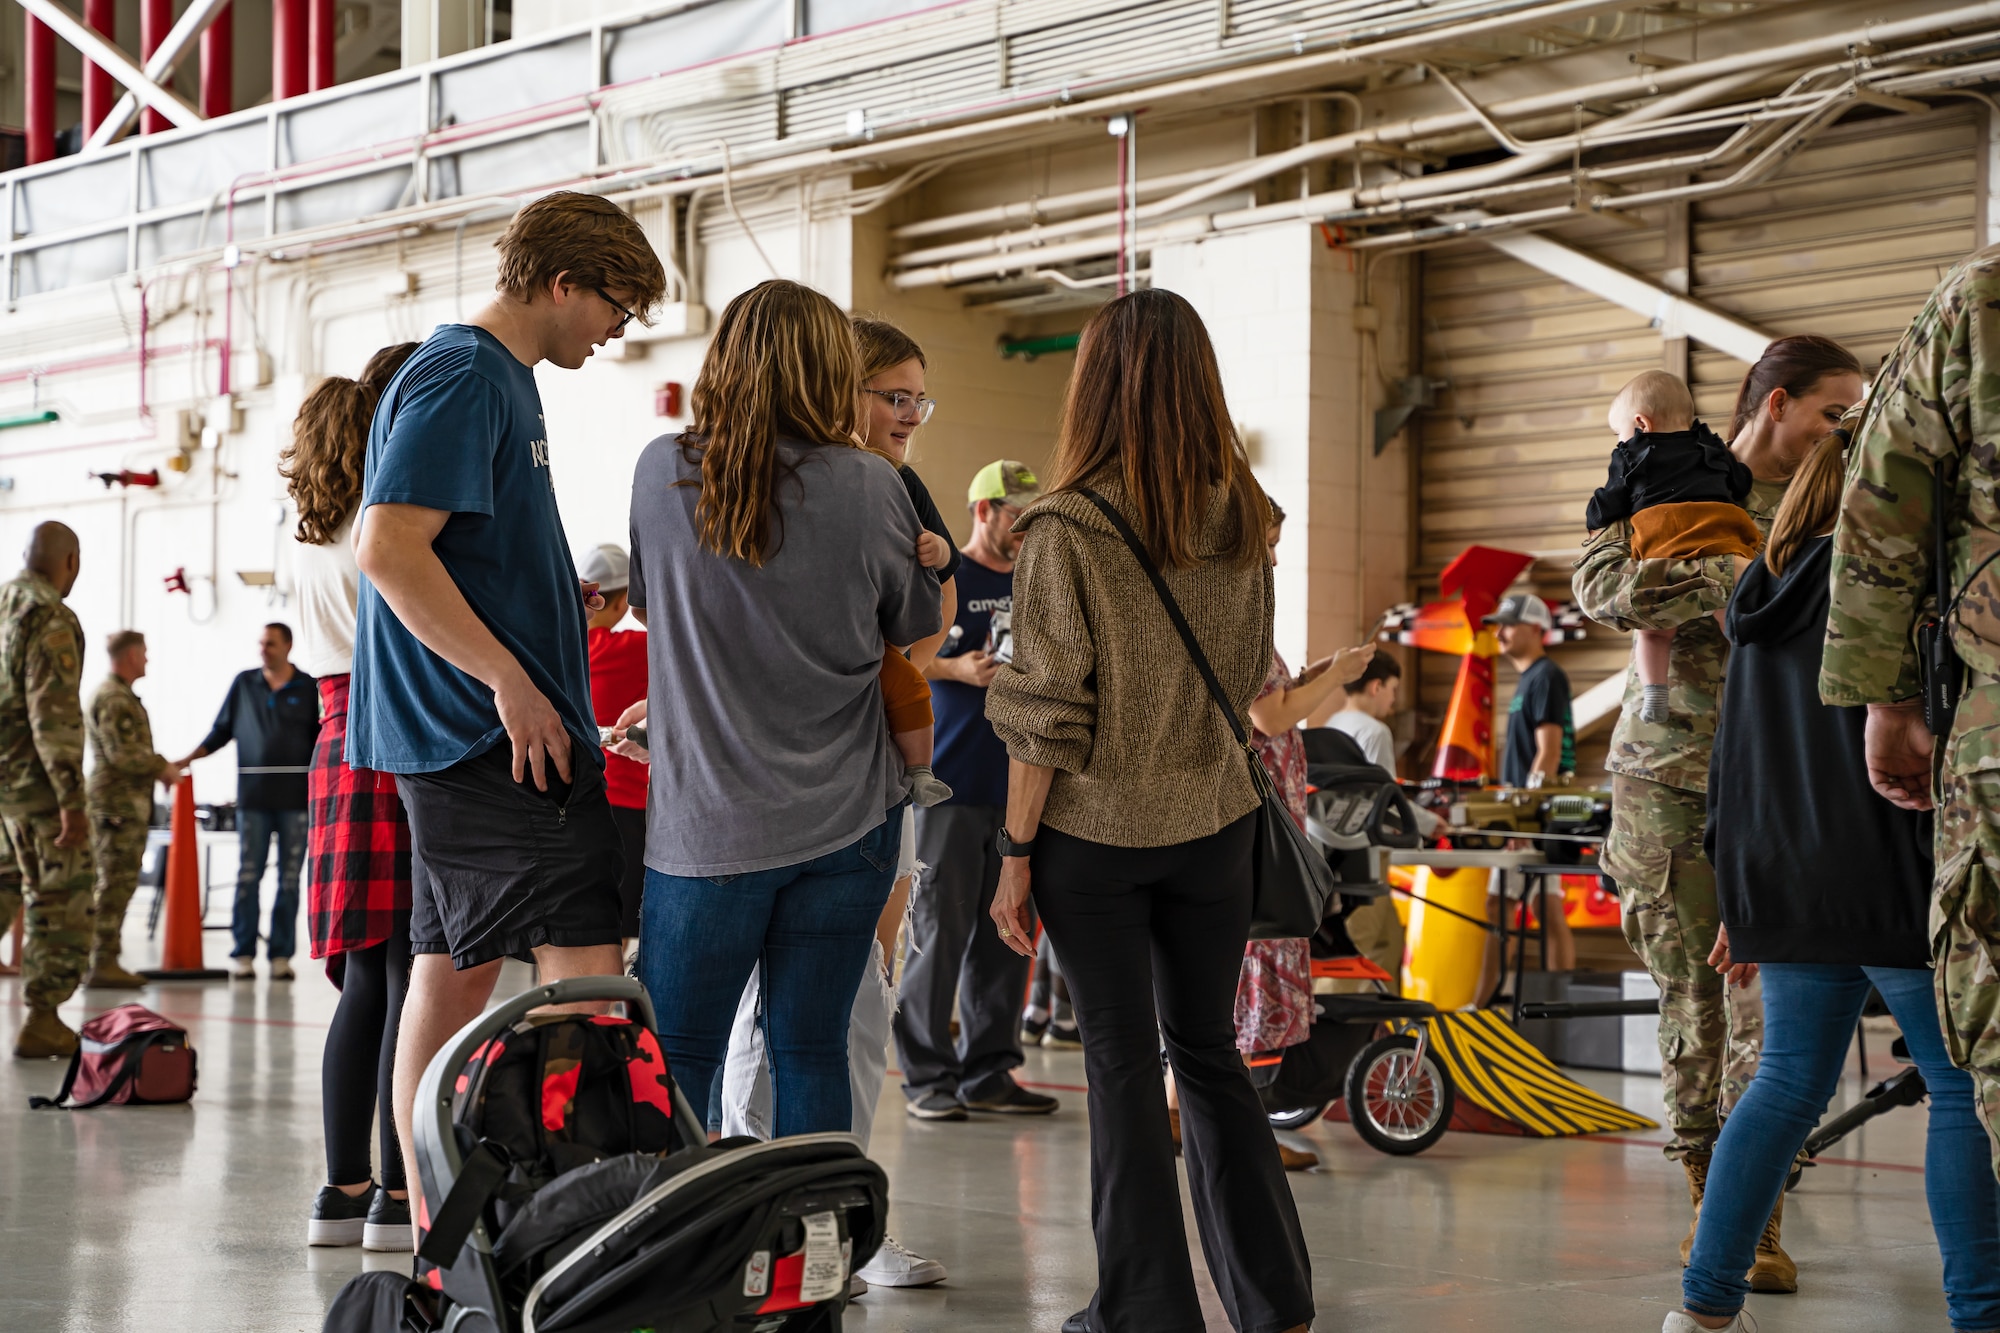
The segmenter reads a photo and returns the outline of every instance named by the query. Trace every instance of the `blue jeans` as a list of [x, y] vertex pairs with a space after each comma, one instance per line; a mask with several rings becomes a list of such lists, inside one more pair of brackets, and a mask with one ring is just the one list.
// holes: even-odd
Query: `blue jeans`
[[1879, 990], [1900, 1026], [1930, 1094], [1924, 1185], [1941, 1257], [1950, 1324], [1961, 1333], [2000, 1331], [2000, 1201], [1985, 1133], [1975, 1115], [1972, 1079], [1952, 1064], [1943, 1045], [1931, 970], [1808, 964], [1765, 964], [1762, 971], [1766, 1031], [1759, 1071], [1723, 1128], [1714, 1151], [1691, 1260], [1683, 1279], [1685, 1307], [1694, 1313], [1726, 1317], [1742, 1307], [1748, 1287], [1744, 1277], [1798, 1150], [1823, 1114], [1835, 1089], [1870, 984]]
[[304, 810], [238, 809], [239, 867], [232, 917], [232, 958], [254, 958], [257, 950], [260, 891], [274, 834], [278, 843], [278, 890], [273, 905], [267, 941], [267, 957], [288, 959], [294, 954], [301, 869], [306, 848], [308, 812]]
[[760, 1020], [771, 1069], [775, 1136], [849, 1131], [853, 1122], [848, 1066], [849, 1018], [877, 924], [892, 887], [906, 809], [898, 806], [877, 828], [840, 850], [788, 867], [710, 878], [672, 876], [648, 868], [642, 897], [639, 975], [653, 999], [661, 1040], [674, 1076], [695, 1107], [718, 1105], [720, 1076], [737, 1007], [753, 968], [761, 964], [763, 985]]

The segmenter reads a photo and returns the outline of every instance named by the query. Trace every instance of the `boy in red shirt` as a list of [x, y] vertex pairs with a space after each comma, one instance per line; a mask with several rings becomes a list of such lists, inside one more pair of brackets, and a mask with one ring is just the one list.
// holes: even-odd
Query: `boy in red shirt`
[[[589, 669], [594, 720], [602, 727], [611, 726], [628, 706], [646, 697], [648, 687], [646, 633], [641, 629], [619, 630], [615, 628], [628, 614], [629, 554], [617, 544], [602, 544], [579, 559], [579, 577], [596, 582], [605, 606], [588, 619]], [[624, 851], [625, 869], [621, 887], [621, 933], [628, 959], [638, 935], [639, 907], [644, 875], [645, 810], [649, 777], [646, 765], [607, 750], [604, 766], [607, 793]]]

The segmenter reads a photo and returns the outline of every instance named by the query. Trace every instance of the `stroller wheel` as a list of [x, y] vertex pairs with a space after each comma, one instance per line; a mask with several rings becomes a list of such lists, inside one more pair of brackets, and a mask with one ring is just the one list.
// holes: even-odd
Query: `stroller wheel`
[[1268, 1112], [1268, 1119], [1274, 1129], [1286, 1131], [1300, 1130], [1313, 1123], [1324, 1115], [1331, 1103], [1325, 1103], [1282, 1111]]
[[1349, 1068], [1346, 1085], [1348, 1115], [1359, 1137], [1377, 1150], [1394, 1156], [1422, 1153], [1441, 1138], [1451, 1122], [1455, 1097], [1449, 1077], [1428, 1048], [1419, 1055], [1417, 1039], [1404, 1034], [1380, 1038], [1362, 1050]]

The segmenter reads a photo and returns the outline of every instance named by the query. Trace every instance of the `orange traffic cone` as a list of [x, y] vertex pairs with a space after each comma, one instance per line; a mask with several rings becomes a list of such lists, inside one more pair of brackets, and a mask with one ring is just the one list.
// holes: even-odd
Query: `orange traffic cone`
[[225, 979], [228, 974], [220, 969], [206, 969], [203, 964], [203, 937], [196, 816], [192, 778], [184, 776], [175, 784], [170, 841], [165, 872], [165, 927], [161, 968], [142, 970], [141, 975], [157, 980], [192, 980]]

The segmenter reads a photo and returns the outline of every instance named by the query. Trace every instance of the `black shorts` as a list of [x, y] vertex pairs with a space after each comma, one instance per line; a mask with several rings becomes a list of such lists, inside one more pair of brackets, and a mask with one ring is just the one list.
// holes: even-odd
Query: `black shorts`
[[572, 783], [561, 783], [550, 766], [547, 793], [512, 779], [510, 749], [504, 745], [435, 773], [397, 774], [397, 787], [411, 827], [412, 953], [448, 953], [459, 970], [510, 956], [529, 961], [536, 946], [582, 947], [620, 943], [620, 888], [625, 859], [600, 768], [579, 755]]
[[628, 939], [637, 938], [645, 868], [643, 859], [647, 819], [645, 809], [613, 806], [612, 812], [621, 834], [625, 858], [625, 870], [621, 882], [621, 935]]

